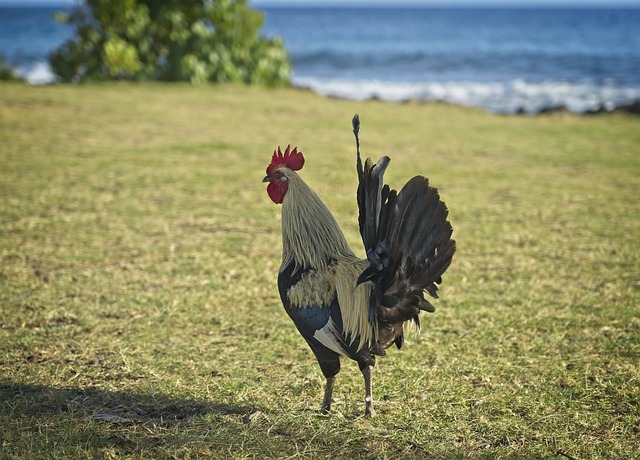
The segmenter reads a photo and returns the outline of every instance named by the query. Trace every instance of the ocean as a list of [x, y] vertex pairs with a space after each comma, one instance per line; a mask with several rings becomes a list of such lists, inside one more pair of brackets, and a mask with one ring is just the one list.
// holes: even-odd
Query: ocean
[[[608, 111], [640, 103], [640, 8], [444, 8], [262, 7], [265, 14], [264, 35], [282, 37], [291, 55], [293, 70], [292, 84], [327, 96], [356, 99], [376, 98], [387, 101], [434, 101], [478, 107], [497, 113], [522, 113], [533, 114], [562, 108], [577, 113]], [[47, 54], [74, 35], [72, 29], [53, 20], [53, 13], [62, 8], [0, 8], [0, 55], [33, 85], [56, 81], [47, 63]]]

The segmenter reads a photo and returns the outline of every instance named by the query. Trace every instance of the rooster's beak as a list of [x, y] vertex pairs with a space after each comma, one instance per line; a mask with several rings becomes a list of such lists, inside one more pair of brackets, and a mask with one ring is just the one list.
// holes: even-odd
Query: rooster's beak
[[269, 176], [265, 176], [262, 181], [263, 183], [268, 182], [270, 182], [270, 178]]

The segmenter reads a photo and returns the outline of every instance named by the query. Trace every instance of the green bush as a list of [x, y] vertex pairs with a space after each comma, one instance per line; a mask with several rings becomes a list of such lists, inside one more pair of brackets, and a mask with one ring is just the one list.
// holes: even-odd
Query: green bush
[[5, 62], [4, 58], [0, 55], [0, 81], [21, 81], [22, 79], [16, 74], [14, 69]]
[[51, 68], [64, 82], [75, 82], [113, 80], [134, 80], [189, 81], [194, 83], [231, 81], [270, 86], [280, 86], [289, 84], [290, 72], [289, 57], [280, 38], [264, 38], [258, 34], [264, 18], [259, 11], [250, 9], [244, 0], [87, 0], [70, 15], [58, 14], [57, 19], [76, 26], [76, 36], [50, 55]]

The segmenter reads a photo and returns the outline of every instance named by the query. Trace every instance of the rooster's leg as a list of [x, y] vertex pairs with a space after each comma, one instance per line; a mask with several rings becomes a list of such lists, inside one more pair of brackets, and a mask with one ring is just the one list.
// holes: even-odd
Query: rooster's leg
[[334, 376], [326, 379], [326, 382], [322, 407], [322, 413], [327, 413], [330, 411], [331, 407], [333, 388], [335, 381], [336, 377]]
[[361, 371], [364, 378], [365, 388], [365, 417], [374, 417], [376, 414], [373, 408], [372, 388], [371, 381], [373, 366], [366, 364], [361, 366]]
[[329, 354], [316, 354], [320, 366], [324, 376], [326, 379], [325, 389], [321, 412], [326, 414], [330, 411], [332, 399], [333, 387], [336, 379], [336, 375], [340, 372], [340, 356], [334, 352], [329, 352]]

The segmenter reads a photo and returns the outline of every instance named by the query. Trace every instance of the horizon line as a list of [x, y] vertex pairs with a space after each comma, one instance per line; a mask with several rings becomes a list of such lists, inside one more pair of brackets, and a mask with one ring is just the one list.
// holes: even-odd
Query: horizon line
[[[621, 0], [610, 2], [603, 0], [554, 1], [544, 2], [527, 1], [523, 3], [517, 3], [507, 0], [489, 0], [477, 2], [470, 0], [451, 1], [437, 0], [428, 4], [411, 0], [398, 2], [391, 5], [375, 1], [367, 3], [359, 1], [319, 0], [313, 0], [303, 3], [295, 3], [290, 0], [248, 0], [248, 6], [252, 8], [293, 8], [297, 9], [314, 8], [361, 8], [372, 9], [405, 8], [478, 8], [541, 9], [583, 9], [587, 8], [608, 9], [621, 8], [640, 9], [640, 2], [633, 0]], [[31, 1], [19, 0], [10, 0], [6, 1], [0, 0], [0, 7], [75, 7], [81, 2], [74, 0], [35, 0]]]

